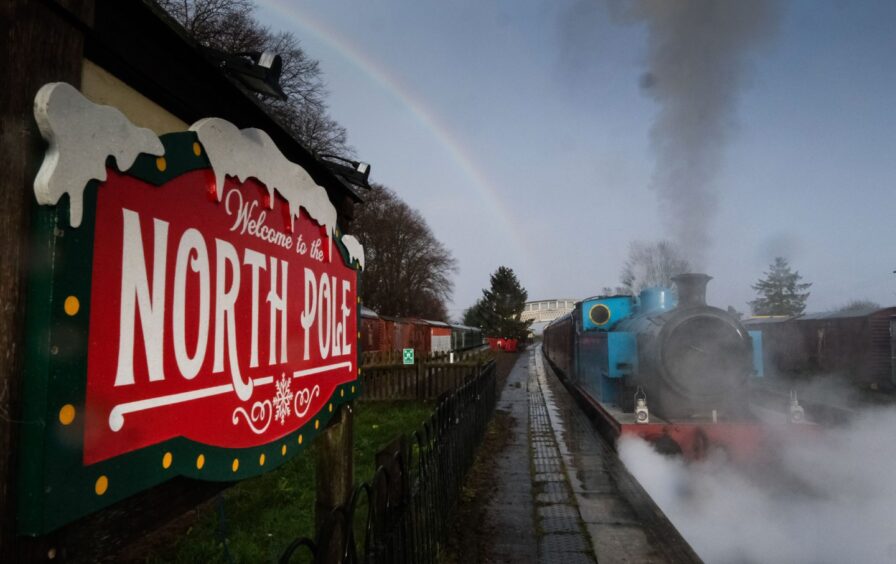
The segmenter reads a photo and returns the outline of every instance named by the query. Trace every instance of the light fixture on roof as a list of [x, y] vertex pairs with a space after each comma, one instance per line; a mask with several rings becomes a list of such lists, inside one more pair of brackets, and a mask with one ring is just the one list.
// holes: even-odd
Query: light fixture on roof
[[352, 160], [332, 154], [322, 154], [321, 157], [323, 163], [333, 172], [341, 176], [351, 183], [357, 186], [370, 189], [369, 181], [370, 165], [367, 163]]
[[208, 54], [224, 70], [248, 89], [261, 95], [286, 100], [287, 96], [283, 91], [279, 83], [283, 65], [282, 56], [271, 51], [235, 53], [231, 54], [207, 47]]

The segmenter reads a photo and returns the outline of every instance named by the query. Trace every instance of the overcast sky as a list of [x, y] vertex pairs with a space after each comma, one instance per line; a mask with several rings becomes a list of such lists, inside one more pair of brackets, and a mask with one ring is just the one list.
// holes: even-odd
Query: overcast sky
[[[617, 283], [630, 241], [675, 237], [683, 222], [669, 225], [670, 201], [656, 185], [657, 162], [655, 121], [663, 116], [665, 89], [674, 82], [654, 73], [657, 19], [621, 16], [602, 1], [419, 1], [265, 0], [258, 3], [260, 20], [274, 29], [293, 31], [309, 55], [319, 60], [330, 92], [331, 113], [347, 130], [360, 159], [372, 163], [372, 180], [389, 186], [424, 215], [437, 237], [452, 251], [459, 264], [451, 313], [455, 318], [477, 298], [498, 265], [512, 266], [533, 299], [561, 297], [583, 298]], [[684, 208], [697, 210], [683, 224], [699, 224], [712, 242], [700, 251], [705, 271], [715, 278], [708, 291], [711, 303], [745, 310], [754, 293], [750, 287], [776, 255], [784, 255], [812, 286], [809, 311], [832, 308], [858, 297], [896, 305], [896, 128], [896, 2], [806, 0], [774, 4], [754, 27], [726, 58], [716, 59], [729, 90], [721, 100], [695, 103], [716, 119], [724, 134], [704, 145], [694, 160], [712, 157], [711, 166], [700, 169], [706, 196], [717, 203], [687, 202]], [[736, 26], [707, 39], [710, 47], [741, 32]], [[702, 38], [699, 20], [692, 32]]]

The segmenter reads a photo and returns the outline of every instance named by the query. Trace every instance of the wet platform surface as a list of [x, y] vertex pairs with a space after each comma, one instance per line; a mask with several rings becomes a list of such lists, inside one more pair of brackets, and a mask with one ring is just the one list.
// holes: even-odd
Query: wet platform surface
[[545, 364], [539, 347], [520, 356], [501, 393], [497, 408], [507, 412], [513, 417], [512, 438], [508, 447], [498, 454], [495, 469], [499, 485], [488, 507], [488, 519], [496, 527], [492, 551], [496, 562], [585, 563], [641, 563], [687, 561], [665, 551], [662, 536], [657, 534], [650, 507], [637, 503], [643, 492], [621, 464], [613, 450], [603, 441], [567, 390]]

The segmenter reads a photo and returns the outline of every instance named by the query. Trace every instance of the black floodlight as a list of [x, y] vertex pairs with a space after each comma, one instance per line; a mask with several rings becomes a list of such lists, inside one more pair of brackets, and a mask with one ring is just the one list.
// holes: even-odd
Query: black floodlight
[[350, 183], [360, 187], [370, 189], [369, 180], [370, 164], [358, 161], [354, 161], [340, 156], [328, 154], [321, 154], [322, 163], [329, 168], [332, 172], [341, 176]]
[[287, 96], [283, 91], [279, 83], [283, 64], [281, 56], [270, 51], [260, 52], [249, 52], [229, 54], [210, 48], [206, 50], [220, 67], [250, 90], [264, 96], [272, 97], [282, 100], [286, 100]]

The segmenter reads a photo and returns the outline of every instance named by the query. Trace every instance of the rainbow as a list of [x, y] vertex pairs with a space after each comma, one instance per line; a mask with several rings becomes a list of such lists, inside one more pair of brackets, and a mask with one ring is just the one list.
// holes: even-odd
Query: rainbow
[[416, 120], [431, 133], [456, 164], [473, 183], [489, 206], [495, 211], [514, 246], [521, 251], [521, 256], [525, 257], [523, 243], [527, 238], [507, 208], [499, 190], [488, 178], [472, 156], [446, 123], [407, 87], [385, 67], [354, 45], [351, 40], [332, 27], [300, 9], [297, 3], [284, 0], [260, 0], [259, 4], [277, 15], [279, 19], [288, 21], [326, 44], [409, 110]]

